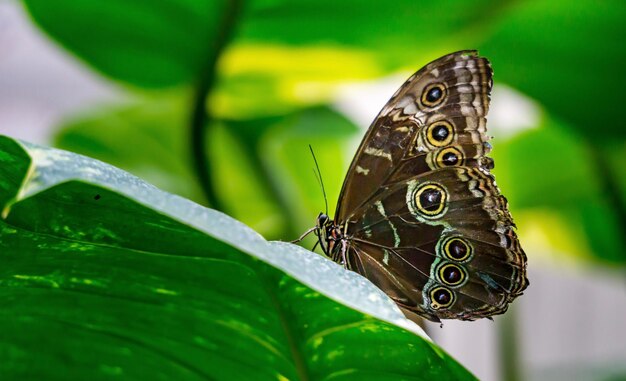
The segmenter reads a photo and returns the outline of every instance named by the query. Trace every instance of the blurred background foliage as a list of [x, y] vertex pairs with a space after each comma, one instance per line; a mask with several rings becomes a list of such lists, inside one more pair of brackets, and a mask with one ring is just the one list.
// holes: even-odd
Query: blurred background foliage
[[[566, 285], [546, 282], [532, 276], [544, 258], [560, 268], [563, 261], [589, 267], [614, 268], [621, 275], [626, 261], [626, 130], [621, 118], [626, 80], [622, 70], [626, 60], [626, 1], [509, 0], [379, 1], [346, 0], [21, 0], [35, 24], [65, 50], [103, 77], [124, 95], [115, 101], [68, 116], [55, 130], [55, 146], [97, 158], [124, 169], [162, 188], [230, 214], [270, 239], [292, 240], [312, 224], [324, 205], [308, 147], [311, 143], [320, 165], [332, 215], [345, 172], [367, 125], [363, 113], [371, 120], [406, 77], [431, 60], [455, 50], [476, 49], [491, 60], [495, 73], [494, 101], [489, 120], [498, 184], [509, 200], [530, 265], [531, 288], [546, 298], [560, 297]], [[546, 309], [532, 312], [532, 334], [555, 332], [560, 343], [604, 346], [602, 332], [593, 329], [593, 316], [618, 310], [612, 298], [608, 306], [590, 285], [608, 277], [606, 271], [567, 297], [590, 326], [577, 326], [574, 334], [556, 320], [544, 323]], [[519, 342], [514, 304], [502, 327], [501, 375], [509, 381], [521, 375], [515, 347]], [[560, 377], [545, 376], [541, 379], [566, 379], [588, 363], [578, 362], [559, 367]], [[593, 337], [582, 343], [567, 340], [582, 331]], [[556, 301], [537, 298], [537, 304], [560, 306]], [[589, 306], [601, 306], [602, 311], [591, 311]], [[577, 322], [573, 316], [557, 316]], [[549, 355], [550, 346], [540, 356]]]
[[528, 253], [536, 249], [620, 265], [626, 260], [623, 248], [626, 229], [626, 178], [623, 164], [626, 157], [626, 132], [621, 121], [623, 75], [626, 8], [624, 1], [477, 1], [453, 0], [430, 2], [399, 0], [392, 2], [282, 0], [216, 1], [184, 0], [121, 1], [23, 0], [34, 21], [57, 42], [90, 66], [125, 88], [130, 97], [126, 104], [104, 105], [97, 112], [69, 118], [55, 136], [57, 146], [98, 158], [127, 170], [167, 190], [220, 209], [253, 227], [267, 238], [289, 240], [311, 225], [323, 204], [307, 145], [312, 144], [318, 157], [332, 210], [356, 143], [364, 130], [333, 107], [338, 89], [345, 84], [380, 78], [395, 73], [410, 73], [440, 55], [460, 49], [477, 48], [493, 62], [496, 84], [504, 83], [538, 102], [541, 115], [535, 127], [495, 140], [496, 173], [499, 184], [508, 197]]

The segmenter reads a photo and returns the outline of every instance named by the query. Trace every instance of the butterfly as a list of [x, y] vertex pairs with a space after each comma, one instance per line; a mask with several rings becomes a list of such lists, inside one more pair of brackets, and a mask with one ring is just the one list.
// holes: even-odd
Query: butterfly
[[527, 258], [520, 245], [506, 199], [501, 193], [490, 170], [494, 168], [493, 160], [487, 156], [491, 149], [486, 132], [486, 117], [489, 106], [493, 72], [489, 60], [470, 50], [451, 53], [428, 64], [413, 75], [400, 87], [380, 112], [368, 130], [356, 153], [343, 184], [334, 219], [321, 212], [313, 230], [323, 251], [332, 260], [366, 277], [390, 296], [407, 316], [414, 320], [421, 317], [438, 322], [442, 319], [472, 320], [504, 313], [512, 300], [528, 286], [526, 275]]

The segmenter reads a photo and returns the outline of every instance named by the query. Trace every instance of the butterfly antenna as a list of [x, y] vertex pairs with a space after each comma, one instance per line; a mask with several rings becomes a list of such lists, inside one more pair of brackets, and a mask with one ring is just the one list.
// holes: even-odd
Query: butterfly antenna
[[317, 172], [317, 177], [319, 181], [322, 191], [324, 199], [325, 205], [325, 214], [328, 215], [328, 205], [327, 196], [325, 190], [320, 169], [315, 155], [311, 145], [309, 144], [310, 151], [312, 155], [315, 165]]

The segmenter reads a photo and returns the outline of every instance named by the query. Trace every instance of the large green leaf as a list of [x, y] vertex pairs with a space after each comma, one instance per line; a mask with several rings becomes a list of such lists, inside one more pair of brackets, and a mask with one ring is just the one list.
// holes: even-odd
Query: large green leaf
[[51, 36], [88, 63], [111, 77], [139, 86], [150, 87], [170, 86], [196, 79], [206, 62], [206, 56], [212, 52], [224, 1], [170, 0], [147, 1], [103, 0], [86, 1], [64, 0], [51, 2], [44, 0], [23, 0], [31, 15]]
[[124, 172], [97, 161], [63, 151], [44, 148], [0, 137], [0, 196], [2, 211], [0, 226], [0, 297], [3, 305], [0, 315], [0, 373], [2, 379], [160, 379], [351, 380], [357, 378], [365, 380], [458, 380], [474, 378], [426, 338], [418, 327], [404, 318], [392, 301], [365, 279], [313, 253], [284, 242], [268, 242], [247, 227], [225, 215], [161, 191]]
[[[461, 44], [450, 37], [463, 37], [462, 31], [496, 14], [507, 2], [484, 0], [469, 2], [462, 0], [416, 3], [411, 0], [397, 0], [392, 8], [384, 2], [351, 0], [338, 2], [330, 1], [253, 0], [241, 1], [243, 9], [235, 19], [236, 45], [263, 45], [268, 49], [245, 56], [234, 54], [241, 59], [225, 61], [225, 72], [230, 74], [261, 73], [282, 74], [283, 78], [296, 76], [310, 81], [315, 76], [328, 76], [327, 70], [336, 71], [340, 67], [344, 80], [357, 74], [378, 75], [379, 71], [371, 70], [371, 66], [386, 70], [409, 66], [424, 59], [424, 52], [436, 50], [442, 52]], [[176, 0], [131, 1], [111, 0], [82, 1], [68, 0], [23, 0], [34, 19], [46, 32], [89, 64], [111, 77], [142, 87], [163, 87], [195, 81], [207, 68], [203, 66], [215, 47], [226, 4], [233, 1]], [[273, 45], [310, 46], [322, 45], [328, 48], [326, 56], [319, 49], [314, 57], [301, 60], [302, 52], [296, 50], [276, 51]]]
[[478, 24], [493, 21], [494, 16], [508, 7], [510, 2], [506, 1], [481, 0], [470, 2], [459, 0], [449, 0], [432, 2], [405, 0], [396, 0], [391, 7], [386, 2], [354, 0], [337, 1], [329, 0], [302, 0], [296, 1], [284, 0], [272, 1], [254, 1], [250, 10], [242, 21], [238, 35], [239, 40], [246, 42], [288, 44], [293, 46], [321, 44], [353, 48], [372, 52], [374, 57], [389, 68], [407, 67], [424, 58], [425, 51], [445, 52], [461, 45], [466, 38], [468, 30]]
[[620, 95], [626, 86], [626, 78], [623, 74], [623, 65], [626, 60], [626, 22], [626, 2], [619, 0], [596, 1], [590, 0], [574, 1], [559, 0], [555, 1], [531, 1], [519, 3], [501, 18], [488, 39], [481, 44], [481, 52], [492, 60], [497, 80], [505, 82], [539, 100], [552, 114], [567, 122], [583, 136], [592, 141], [604, 142], [626, 138], [626, 131], [621, 123], [623, 99]]
[[[567, 222], [570, 233], [565, 242], [557, 242], [556, 246], [564, 250], [574, 242], [579, 242], [580, 246], [588, 245], [593, 256], [604, 261], [620, 264], [626, 263], [626, 259], [621, 242], [623, 238], [619, 220], [620, 206], [611, 204], [610, 200], [602, 186], [603, 176], [611, 175], [598, 170], [591, 147], [566, 123], [546, 117], [539, 128], [526, 131], [507, 140], [495, 142], [493, 154], [495, 160], [498, 183], [509, 200], [515, 212], [525, 210], [550, 210], [558, 213]], [[525, 224], [531, 225], [535, 222], [520, 220], [520, 225], [523, 233]], [[622, 187], [620, 196], [626, 199], [626, 187]], [[554, 226], [546, 228], [552, 230], [554, 238], [558, 229]], [[582, 236], [573, 232], [585, 232]], [[538, 218], [530, 214], [530, 219]], [[618, 150], [614, 157], [619, 157]]]
[[[620, 0], [597, 2], [589, 0], [577, 1], [521, 1], [509, 9], [492, 28], [489, 37], [479, 45], [482, 53], [489, 57], [493, 65], [496, 79], [511, 85], [539, 101], [552, 118], [541, 129], [532, 131], [515, 138], [506, 146], [495, 150], [498, 169], [506, 167], [499, 178], [505, 186], [508, 176], [512, 181], [504, 190], [511, 200], [511, 205], [518, 209], [548, 208], [561, 214], [570, 226], [569, 233], [573, 241], [586, 240], [594, 257], [623, 264], [626, 260], [623, 250], [623, 231], [626, 227], [626, 188], [616, 160], [623, 150], [626, 132], [620, 123], [623, 97], [618, 95], [626, 85], [626, 77], [621, 74], [626, 57], [626, 46], [623, 42], [626, 35], [626, 3]], [[545, 235], [555, 236], [556, 227], [545, 225]]]

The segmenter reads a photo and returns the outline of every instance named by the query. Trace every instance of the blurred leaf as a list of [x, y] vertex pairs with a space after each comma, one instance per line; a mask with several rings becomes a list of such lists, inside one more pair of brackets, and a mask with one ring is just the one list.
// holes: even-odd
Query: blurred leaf
[[[328, 67], [346, 73], [343, 79], [355, 78], [351, 73], [379, 76], [384, 72], [422, 64], [427, 54], [434, 55], [461, 48], [468, 34], [463, 32], [481, 22], [491, 21], [509, 3], [490, 0], [469, 2], [462, 0], [416, 3], [410, 0], [397, 0], [392, 8], [384, 2], [342, 1], [326, 1], [255, 0], [245, 2], [243, 11], [236, 21], [236, 46], [242, 44], [245, 49], [258, 45], [269, 47], [268, 51], [247, 60], [228, 61], [221, 69], [231, 73], [227, 66], [232, 64], [237, 72], [259, 71], [275, 79], [279, 73], [303, 83], [324, 76]], [[137, 86], [153, 88], [194, 82], [203, 71], [205, 62], [214, 49], [225, 1], [169, 0], [142, 1], [98, 0], [89, 2], [69, 0], [23, 0], [33, 18], [50, 36], [91, 65], [111, 77]], [[302, 60], [302, 51], [279, 48], [284, 45], [312, 47], [313, 59]], [[314, 53], [320, 46], [334, 53], [327, 57]], [[270, 49], [282, 49], [284, 54], [275, 55]], [[302, 64], [315, 69], [301, 71]], [[475, 31], [469, 40], [476, 40]], [[346, 54], [354, 58], [346, 60]]]
[[[326, 0], [303, 0], [299, 1], [281, 0], [254, 1], [240, 27], [238, 40], [246, 43], [304, 45], [322, 45], [346, 47], [369, 52], [388, 70], [414, 66], [416, 62], [422, 63], [427, 54], [447, 53], [451, 49], [468, 48], [461, 45], [467, 38], [467, 30], [481, 23], [490, 23], [511, 2], [503, 1], [481, 0], [470, 2], [459, 0], [448, 0], [433, 2], [417, 2], [410, 0], [396, 0], [391, 7], [386, 2], [351, 0], [340, 1]], [[474, 31], [469, 39], [477, 38], [478, 31]], [[338, 67], [343, 62], [335, 62]]]
[[91, 115], [73, 119], [60, 128], [55, 137], [56, 146], [108, 162], [126, 170], [168, 191], [199, 202], [205, 201], [191, 168], [188, 137], [183, 127], [188, 123], [182, 101], [174, 97], [152, 98], [147, 101], [123, 107], [105, 107]]
[[282, 115], [313, 104], [327, 103], [334, 96], [336, 87], [347, 81], [357, 81], [381, 76], [384, 72], [378, 64], [372, 52], [351, 50], [339, 47], [296, 47], [244, 45], [240, 44], [225, 52], [220, 63], [220, 79], [210, 100], [212, 113], [218, 116], [234, 119], [252, 119], [264, 116]]
[[[560, 213], [568, 224], [572, 239], [586, 238], [594, 256], [604, 261], [624, 264], [626, 260], [621, 244], [622, 236], [619, 218], [619, 205], [612, 205], [601, 185], [602, 172], [598, 169], [589, 145], [563, 123], [550, 119], [545, 119], [540, 128], [527, 131], [512, 138], [508, 141], [495, 142], [494, 157], [498, 183], [514, 208], [531, 210], [552, 209]], [[577, 237], [577, 231], [585, 232], [584, 237]], [[562, 248], [569, 247], [569, 242], [561, 242]], [[524, 224], [520, 224], [522, 233]]]
[[517, 208], [530, 208], [549, 205], [553, 206], [576, 205], [594, 198], [600, 191], [598, 175], [594, 166], [591, 153], [580, 137], [566, 127], [567, 125], [551, 119], [545, 119], [540, 128], [525, 131], [507, 141], [495, 140], [493, 153], [499, 185], [506, 190], [507, 197]]
[[626, 171], [624, 168], [624, 163], [626, 163], [626, 139], [622, 140], [615, 140], [604, 144], [598, 149], [600, 150], [599, 155], [601, 154], [607, 165], [607, 171], [606, 176], [610, 176], [615, 181], [614, 185], [621, 198], [622, 205], [626, 205]]
[[[348, 139], [352, 138], [358, 130], [351, 122], [336, 112], [324, 106], [302, 110], [280, 117], [251, 120], [224, 121], [227, 128], [218, 133], [232, 136], [227, 142], [216, 138], [211, 146], [211, 161], [214, 166], [223, 168], [219, 177], [219, 190], [227, 205], [235, 214], [248, 217], [255, 214], [253, 204], [264, 198], [274, 201], [279, 209], [274, 216], [268, 214], [258, 216], [265, 218], [283, 218], [283, 228], [274, 235], [283, 240], [294, 239], [313, 224], [318, 213], [323, 210], [324, 204], [321, 189], [313, 170], [314, 165], [308, 145], [312, 145], [321, 167], [329, 170], [322, 173], [325, 186], [330, 195], [329, 204], [333, 207], [344, 176], [344, 163], [350, 153], [344, 154], [344, 148]], [[260, 186], [253, 187], [249, 180], [253, 173], [258, 177]]]
[[626, 138], [626, 130], [621, 122], [624, 96], [620, 96], [626, 86], [626, 78], [623, 74], [623, 66], [626, 61], [626, 23], [626, 2], [620, 0], [594, 1], [590, 0], [576, 1], [557, 0], [553, 1], [531, 1], [519, 3], [499, 19], [498, 25], [494, 27], [490, 38], [481, 44], [481, 53], [489, 57], [494, 66], [497, 80], [505, 82], [538, 100], [554, 115], [565, 121], [581, 135], [592, 141], [603, 142]]
[[351, 150], [346, 150], [347, 143], [360, 135], [357, 127], [337, 112], [324, 108], [319, 108], [293, 115], [273, 129], [264, 134], [260, 143], [261, 157], [265, 166], [272, 169], [272, 178], [279, 193], [285, 201], [286, 210], [292, 213], [292, 219], [301, 230], [312, 226], [318, 214], [324, 210], [324, 201], [320, 184], [316, 178], [314, 163], [308, 146], [311, 145], [317, 159], [328, 198], [329, 213], [334, 213], [340, 190], [348, 166], [353, 154]]
[[616, 206], [612, 204], [600, 194], [598, 198], [581, 204], [575, 209], [565, 216], [571, 217], [570, 221], [580, 223], [584, 230], [594, 254], [598, 258], [604, 261], [622, 265], [626, 264], [626, 254], [623, 249], [624, 232], [621, 225], [616, 210]]
[[[183, 127], [188, 121], [182, 102], [175, 97], [152, 98], [132, 106], [103, 109], [96, 115], [72, 121], [60, 129], [54, 142], [57, 146], [114, 164], [170, 192], [204, 203], [204, 197], [192, 170], [188, 134]], [[279, 237], [285, 225], [285, 221], [264, 184], [263, 174], [254, 169], [255, 152], [248, 153], [231, 133], [221, 128], [215, 128], [209, 137], [211, 163], [214, 168], [215, 182], [219, 195], [223, 198], [229, 213], [270, 237]]]
[[224, 1], [170, 0], [144, 1], [104, 0], [81, 1], [67, 0], [49, 1], [45, 0], [23, 0], [34, 20], [56, 40], [88, 63], [109, 76], [139, 86], [153, 88], [186, 83], [195, 79], [203, 69], [207, 55], [211, 53], [223, 7]]
[[230, 131], [228, 123], [219, 123], [211, 132], [209, 138], [209, 160], [212, 167], [217, 194], [229, 215], [239, 218], [260, 232], [266, 237], [281, 239], [289, 239], [289, 234], [296, 234], [288, 230], [289, 225], [285, 218], [285, 214], [280, 208], [280, 200], [274, 192], [267, 178], [267, 173], [259, 164], [255, 144], [247, 145], [239, 137], [236, 131]]
[[[506, 82], [541, 102], [551, 115], [564, 122], [547, 121], [542, 129], [526, 133], [494, 151], [499, 172], [498, 180], [514, 207], [520, 209], [552, 208], [560, 213], [568, 223], [573, 240], [586, 239], [594, 256], [605, 261], [623, 264], [626, 260], [623, 250], [623, 231], [626, 227], [626, 187], [623, 182], [624, 172], [615, 165], [615, 156], [624, 146], [625, 131], [617, 121], [621, 118], [622, 97], [618, 96], [626, 84], [625, 76], [619, 74], [626, 59], [626, 47], [623, 43], [626, 33], [626, 4], [622, 1], [573, 1], [547, 1], [520, 2], [510, 9], [493, 29], [490, 37], [481, 44], [481, 52], [492, 60], [497, 80]], [[607, 144], [616, 148], [607, 150]]]
[[[350, 153], [342, 154], [346, 142], [358, 129], [338, 113], [322, 106], [281, 116], [246, 120], [223, 120], [215, 123], [208, 137], [209, 153], [217, 193], [229, 214], [251, 226], [267, 237], [282, 239], [293, 239], [312, 223], [323, 206], [321, 191], [312, 170], [313, 163], [307, 144], [313, 145], [324, 172], [324, 180], [331, 197], [329, 201], [333, 209]], [[204, 199], [191, 169], [187, 134], [182, 127], [187, 121], [180, 101], [170, 98], [151, 98], [147, 101], [125, 108], [102, 109], [96, 116], [75, 120], [62, 127], [54, 141], [57, 146], [112, 163], [166, 190], [202, 203]]]
[[2, 330], [0, 372], [10, 379], [109, 379], [113, 376], [129, 379], [250, 379], [285, 380], [333, 378], [337, 379], [416, 380], [430, 379], [449, 380], [474, 379], [467, 371], [421, 335], [419, 327], [405, 319], [394, 303], [368, 281], [320, 256], [290, 244], [265, 241], [247, 227], [222, 214], [161, 191], [124, 172], [100, 162], [63, 151], [44, 148], [0, 137], [0, 199], [6, 200], [17, 193], [17, 198], [2, 205], [0, 275], [3, 305], [0, 323]]
[[[371, 1], [347, 0], [340, 2], [329, 0], [301, 0], [296, 2], [287, 0], [268, 0], [264, 1], [253, 1], [239, 35], [242, 40], [258, 42], [280, 42], [294, 45], [305, 44], [316, 44], [321, 41], [368, 48], [376, 46], [395, 51], [403, 43], [416, 43], [440, 38], [471, 23], [488, 8], [498, 2], [483, 0], [470, 4], [459, 0], [450, 0], [438, 2], [425, 2], [418, 4], [408, 0], [399, 0], [391, 7], [383, 3]], [[437, 21], [420, 30], [416, 30], [416, 25], [437, 18]], [[453, 8], [458, 12], [448, 12]]]

